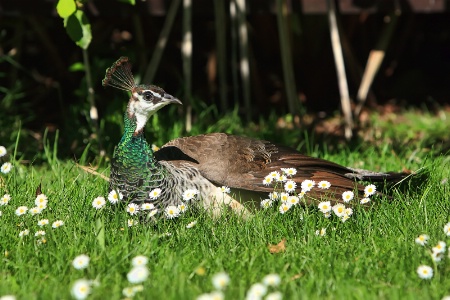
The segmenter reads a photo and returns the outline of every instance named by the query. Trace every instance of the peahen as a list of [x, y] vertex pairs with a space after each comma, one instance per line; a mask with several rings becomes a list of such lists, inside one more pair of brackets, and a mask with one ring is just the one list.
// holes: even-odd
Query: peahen
[[[252, 199], [256, 201], [267, 198], [268, 193], [273, 191], [274, 187], [263, 182], [270, 172], [279, 172], [283, 169], [295, 170], [290, 179], [296, 183], [296, 192], [301, 194], [301, 183], [308, 179], [317, 183], [324, 180], [332, 185], [327, 189], [322, 189], [316, 186], [302, 196], [305, 204], [321, 201], [342, 202], [342, 194], [346, 191], [354, 191], [356, 196], [363, 196], [365, 187], [357, 182], [366, 180], [376, 182], [397, 181], [405, 177], [405, 173], [379, 173], [345, 167], [332, 162], [303, 155], [290, 148], [276, 145], [271, 142], [221, 133], [216, 133], [180, 138], [170, 141], [155, 153], [143, 135], [144, 127], [151, 116], [163, 107], [171, 103], [182, 104], [180, 100], [168, 94], [161, 88], [151, 85], [137, 85], [134, 80], [128, 58], [122, 57], [107, 69], [102, 86], [111, 86], [131, 93], [124, 119], [125, 126], [124, 133], [114, 152], [111, 164], [110, 189], [121, 193], [124, 200], [139, 204], [150, 203], [161, 209], [182, 203], [185, 190], [199, 190], [198, 198], [206, 209], [212, 209], [215, 214], [223, 204], [243, 213], [248, 212], [240, 203]], [[229, 195], [221, 191], [222, 186], [230, 187], [232, 191]], [[149, 193], [156, 190], [160, 194], [153, 198]]]

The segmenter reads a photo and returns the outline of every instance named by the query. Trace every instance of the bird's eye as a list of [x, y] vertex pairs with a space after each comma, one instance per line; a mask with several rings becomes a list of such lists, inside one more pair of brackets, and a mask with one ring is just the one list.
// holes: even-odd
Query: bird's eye
[[153, 97], [152, 93], [150, 92], [145, 92], [143, 95], [144, 100], [149, 101], [151, 101]]

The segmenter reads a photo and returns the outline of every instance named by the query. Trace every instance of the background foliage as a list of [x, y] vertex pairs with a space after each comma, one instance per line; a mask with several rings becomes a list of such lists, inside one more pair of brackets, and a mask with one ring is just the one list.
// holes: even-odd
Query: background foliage
[[[184, 101], [184, 108], [171, 107], [161, 112], [147, 132], [154, 142], [160, 145], [167, 140], [181, 135], [217, 131], [261, 136], [296, 147], [304, 143], [305, 132], [315, 132], [316, 138], [325, 135], [332, 140], [342, 137], [339, 116], [339, 94], [325, 10], [317, 14], [304, 13], [307, 1], [280, 2], [287, 11], [285, 18], [292, 61], [297, 105], [305, 109], [301, 118], [292, 114], [288, 106], [286, 81], [283, 74], [281, 44], [278, 28], [276, 1], [246, 1], [244, 20], [248, 30], [248, 46], [250, 77], [250, 108], [245, 101], [245, 93], [239, 70], [239, 47], [230, 5], [238, 1], [209, 1], [197, 0], [192, 3], [192, 71], [186, 76], [182, 51], [185, 10], [178, 0], [171, 29], [167, 35], [166, 46], [158, 60], [153, 82]], [[80, 157], [86, 146], [90, 144], [89, 157], [95, 157], [103, 147], [109, 155], [120, 137], [123, 113], [127, 99], [126, 94], [101, 87], [101, 80], [107, 67], [120, 56], [125, 55], [133, 59], [135, 76], [142, 81], [158, 49], [158, 40], [167, 20], [170, 9], [177, 1], [66, 1], [59, 2], [76, 4], [75, 10], [58, 10], [57, 1], [2, 1], [0, 25], [0, 92], [0, 141], [13, 142], [20, 128], [22, 140], [31, 146], [20, 153], [30, 160], [41, 161], [35, 149], [42, 149], [44, 133], [52, 139], [59, 130], [59, 155], [66, 157]], [[426, 107], [431, 114], [446, 108], [448, 101], [450, 26], [447, 12], [424, 14], [413, 10], [410, 1], [369, 1], [362, 5], [355, 2], [353, 13], [342, 11], [338, 2], [338, 18], [344, 51], [350, 94], [354, 99], [368, 55], [383, 34], [386, 18], [395, 9], [400, 9], [401, 14], [386, 52], [386, 57], [373, 84], [366, 111], [376, 110], [383, 114], [394, 113], [406, 106]], [[88, 20], [92, 39], [78, 47], [64, 26], [71, 15], [80, 13]], [[219, 59], [226, 62], [225, 86], [220, 85]], [[197, 127], [187, 131], [184, 120], [188, 113]], [[225, 43], [225, 57], [220, 57], [218, 36], [222, 36]], [[370, 119], [362, 115], [358, 129], [370, 127]], [[93, 122], [90, 113], [93, 105], [98, 109], [98, 122]], [[217, 26], [221, 12], [224, 16], [221, 28]], [[186, 91], [188, 81], [191, 85], [190, 92]], [[226, 102], [220, 100], [224, 93]]]

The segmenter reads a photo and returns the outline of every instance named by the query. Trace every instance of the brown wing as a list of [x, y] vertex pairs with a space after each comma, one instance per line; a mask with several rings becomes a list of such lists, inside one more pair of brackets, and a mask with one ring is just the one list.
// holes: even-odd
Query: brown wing
[[332, 186], [329, 190], [322, 190], [315, 188], [308, 193], [309, 197], [320, 198], [324, 196], [328, 199], [337, 202], [341, 201], [341, 195], [344, 191], [357, 189], [362, 193], [365, 188], [347, 175], [354, 172], [350, 169], [328, 161], [303, 155], [296, 151], [287, 147], [278, 146], [270, 142], [220, 133], [203, 135], [176, 139], [164, 145], [155, 155], [158, 160], [169, 161], [174, 164], [190, 164], [198, 168], [203, 176], [219, 186], [224, 185], [229, 187], [251, 191], [266, 192], [273, 191], [273, 187], [263, 185], [263, 178], [273, 171], [278, 171], [282, 168], [297, 168], [297, 174], [292, 178], [297, 184], [299, 193], [301, 182], [307, 179], [313, 180], [317, 183], [322, 180], [328, 180]]

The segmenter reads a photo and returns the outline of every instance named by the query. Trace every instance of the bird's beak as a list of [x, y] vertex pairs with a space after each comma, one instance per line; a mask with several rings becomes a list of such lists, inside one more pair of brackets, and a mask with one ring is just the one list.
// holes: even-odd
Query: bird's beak
[[162, 98], [162, 100], [168, 104], [172, 104], [173, 103], [181, 105], [183, 105], [183, 103], [178, 99], [169, 94], [165, 93]]

